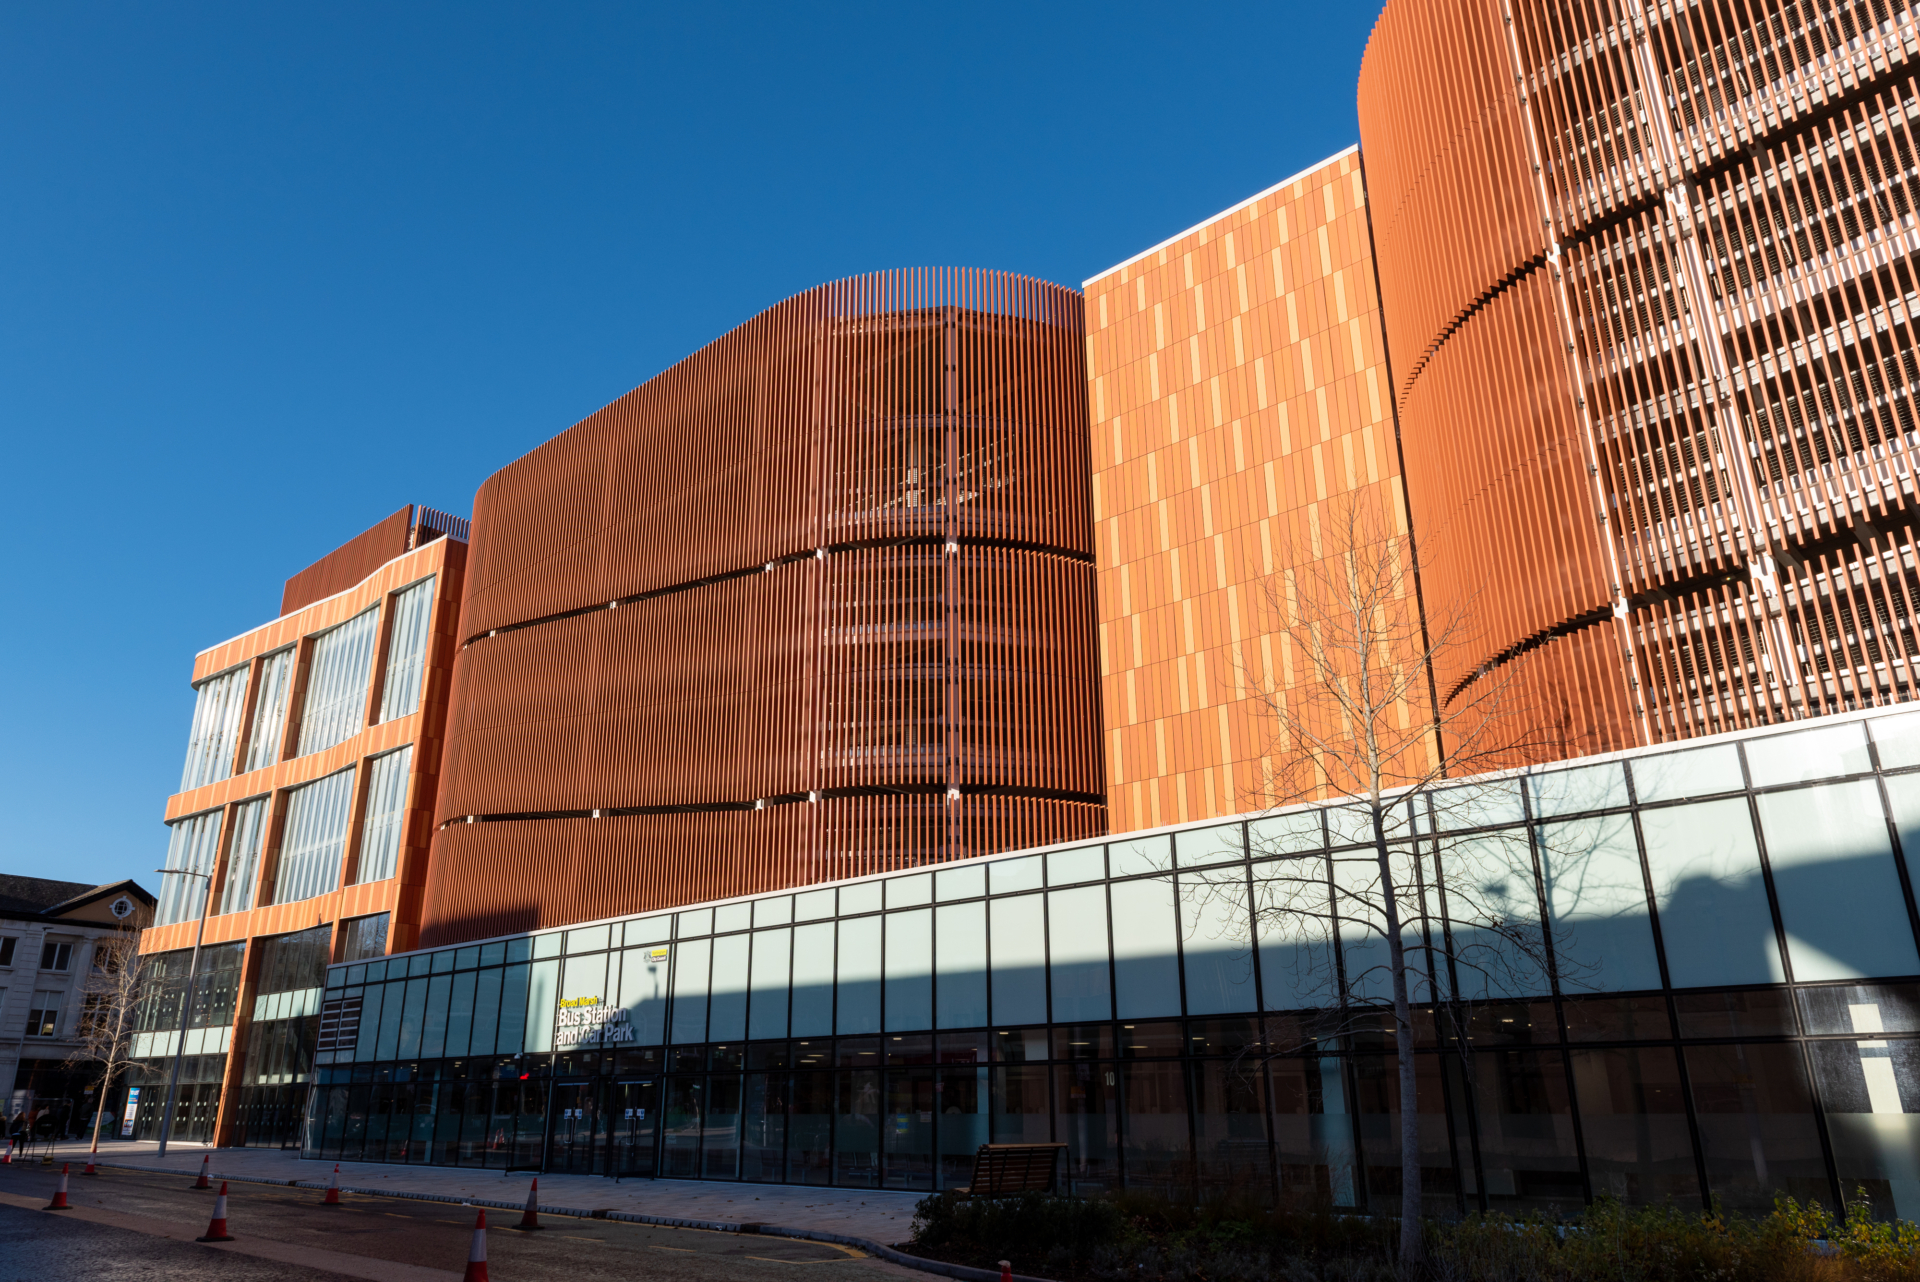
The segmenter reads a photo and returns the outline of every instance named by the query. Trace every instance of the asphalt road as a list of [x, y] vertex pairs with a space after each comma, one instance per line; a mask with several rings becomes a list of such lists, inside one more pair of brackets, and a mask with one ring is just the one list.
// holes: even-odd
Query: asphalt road
[[[0, 1282], [151, 1282], [173, 1278], [232, 1282], [327, 1282], [354, 1277], [372, 1282], [443, 1282], [463, 1276], [476, 1212], [457, 1205], [348, 1194], [341, 1208], [324, 1208], [316, 1190], [252, 1184], [229, 1185], [228, 1221], [237, 1242], [215, 1247], [191, 1241], [206, 1231], [214, 1195], [191, 1189], [188, 1178], [119, 1171], [83, 1179], [76, 1164], [68, 1193], [75, 1212], [42, 1211], [57, 1181], [57, 1168], [0, 1165]], [[701, 1231], [544, 1215], [541, 1233], [516, 1232], [517, 1213], [488, 1209], [487, 1254], [492, 1282], [704, 1282], [722, 1279], [855, 1279], [929, 1277], [836, 1245], [766, 1236]]]

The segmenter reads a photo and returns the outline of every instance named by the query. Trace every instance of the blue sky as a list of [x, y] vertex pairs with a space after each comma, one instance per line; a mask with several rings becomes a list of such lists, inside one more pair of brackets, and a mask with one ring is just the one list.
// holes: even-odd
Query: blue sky
[[1353, 81], [1378, 4], [597, 5], [102, 5], [65, 1], [0, 9], [0, 444], [6, 450], [0, 518], [0, 871], [92, 882], [135, 876], [153, 889], [166, 842], [159, 815], [183, 765], [194, 652], [274, 617], [285, 577], [407, 501], [465, 514], [487, 474], [779, 299], [837, 276], [901, 265], [994, 266], [1073, 285], [1355, 141]]

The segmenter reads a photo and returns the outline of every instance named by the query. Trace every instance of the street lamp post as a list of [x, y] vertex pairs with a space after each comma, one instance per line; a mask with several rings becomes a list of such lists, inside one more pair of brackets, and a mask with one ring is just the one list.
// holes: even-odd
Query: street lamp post
[[155, 871], [163, 874], [184, 875], [205, 879], [206, 887], [187, 979], [185, 998], [163, 1115], [157, 1157], [165, 1158], [175, 1107], [177, 1089], [184, 1053], [184, 1045], [193, 1012], [198, 965], [205, 924], [210, 906], [213, 872], [162, 868]]

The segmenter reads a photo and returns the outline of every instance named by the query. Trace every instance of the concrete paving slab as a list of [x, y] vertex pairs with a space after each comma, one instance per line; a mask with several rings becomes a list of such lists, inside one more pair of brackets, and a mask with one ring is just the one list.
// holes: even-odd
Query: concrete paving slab
[[[760, 1223], [862, 1239], [892, 1246], [907, 1241], [914, 1207], [924, 1193], [706, 1181], [626, 1179], [618, 1182], [598, 1176], [543, 1174], [539, 1178], [539, 1204], [555, 1213], [615, 1211], [667, 1220], [723, 1224]], [[100, 1145], [100, 1161], [142, 1170], [166, 1170], [191, 1181], [208, 1154], [212, 1177], [325, 1184], [335, 1164], [276, 1149], [218, 1149], [174, 1142], [162, 1160], [153, 1142], [111, 1141]], [[341, 1187], [390, 1195], [447, 1197], [483, 1203], [523, 1204], [532, 1176], [529, 1172], [502, 1173], [460, 1168], [342, 1161], [339, 1165]], [[58, 1149], [54, 1161], [84, 1162], [87, 1145], [78, 1143]]]

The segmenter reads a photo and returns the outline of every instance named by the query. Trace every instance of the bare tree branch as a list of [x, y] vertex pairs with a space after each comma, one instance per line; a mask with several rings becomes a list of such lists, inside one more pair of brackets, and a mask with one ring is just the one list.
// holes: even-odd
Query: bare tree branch
[[69, 1064], [93, 1064], [99, 1076], [91, 1150], [97, 1154], [102, 1116], [111, 1085], [130, 1064], [137, 1009], [147, 993], [149, 969], [138, 951], [138, 930], [124, 928], [113, 935], [99, 939], [94, 944], [92, 965], [80, 988], [83, 1005], [75, 1036], [79, 1046], [66, 1058]]

